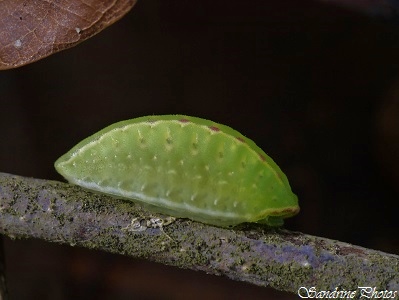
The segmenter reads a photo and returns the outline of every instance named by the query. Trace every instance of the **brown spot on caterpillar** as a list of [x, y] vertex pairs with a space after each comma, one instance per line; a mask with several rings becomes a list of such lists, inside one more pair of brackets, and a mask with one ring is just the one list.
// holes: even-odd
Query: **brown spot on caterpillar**
[[209, 126], [209, 130], [210, 128], [211, 130], [217, 132], [221, 130], [217, 127], [215, 126], [214, 126]]
[[270, 214], [272, 216], [283, 216], [287, 217], [295, 215], [300, 212], [300, 208], [298, 206], [296, 207], [291, 207], [280, 210], [278, 210]]

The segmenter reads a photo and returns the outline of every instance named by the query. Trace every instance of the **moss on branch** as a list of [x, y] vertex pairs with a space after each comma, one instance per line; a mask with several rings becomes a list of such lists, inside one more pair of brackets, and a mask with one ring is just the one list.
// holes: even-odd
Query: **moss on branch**
[[156, 226], [165, 217], [151, 212], [134, 203], [87, 191], [77, 186], [59, 182], [24, 177], [0, 173], [0, 233], [13, 238], [37, 238], [53, 242], [101, 250], [149, 260], [186, 269], [199, 270], [212, 274], [227, 276], [232, 279], [291, 292], [296, 293], [301, 286], [310, 287], [314, 286], [318, 289], [333, 290], [337, 285], [340, 289], [354, 290], [361, 286], [370, 286], [382, 290], [399, 290], [399, 256], [389, 254], [356, 246], [341, 242], [280, 229], [271, 229], [256, 225], [245, 225], [231, 229], [223, 229], [184, 219], [179, 219], [161, 228]]

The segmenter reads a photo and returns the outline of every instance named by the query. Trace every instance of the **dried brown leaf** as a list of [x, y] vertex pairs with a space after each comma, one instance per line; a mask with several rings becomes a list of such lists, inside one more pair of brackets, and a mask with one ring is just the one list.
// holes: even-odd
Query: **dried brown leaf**
[[15, 68], [41, 59], [59, 51], [72, 47], [96, 34], [121, 18], [134, 6], [137, 0], [0, 0], [0, 70]]

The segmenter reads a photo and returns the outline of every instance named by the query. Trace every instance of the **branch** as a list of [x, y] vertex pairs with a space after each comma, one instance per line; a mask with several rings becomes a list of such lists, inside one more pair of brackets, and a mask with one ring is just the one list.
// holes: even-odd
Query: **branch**
[[341, 242], [285, 230], [268, 230], [258, 225], [247, 225], [229, 230], [206, 225], [181, 218], [162, 228], [152, 228], [146, 221], [155, 220], [154, 215], [135, 203], [89, 192], [79, 187], [59, 182], [29, 178], [0, 173], [0, 233], [13, 238], [38, 238], [53, 242], [101, 250], [149, 260], [186, 269], [199, 270], [212, 274], [227, 276], [232, 279], [295, 293], [303, 286], [331, 290], [336, 287], [347, 290], [354, 290], [361, 286], [370, 286], [382, 290], [399, 289], [399, 256], [367, 249]]

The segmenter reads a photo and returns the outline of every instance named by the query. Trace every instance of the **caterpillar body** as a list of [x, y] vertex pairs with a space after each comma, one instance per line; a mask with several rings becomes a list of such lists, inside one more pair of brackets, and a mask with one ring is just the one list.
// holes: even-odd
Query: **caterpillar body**
[[80, 142], [55, 162], [55, 169], [70, 182], [91, 190], [142, 203], [157, 212], [223, 227], [233, 226], [245, 222], [257, 222], [272, 225], [281, 225], [284, 218], [291, 217], [299, 212], [297, 197], [291, 190], [287, 177], [272, 159], [252, 141], [230, 127], [200, 118], [181, 115], [164, 115], [160, 116], [147, 116], [119, 122], [109, 126]]

